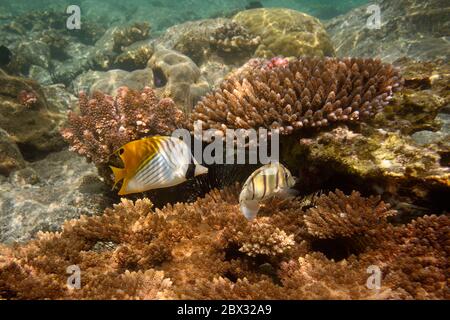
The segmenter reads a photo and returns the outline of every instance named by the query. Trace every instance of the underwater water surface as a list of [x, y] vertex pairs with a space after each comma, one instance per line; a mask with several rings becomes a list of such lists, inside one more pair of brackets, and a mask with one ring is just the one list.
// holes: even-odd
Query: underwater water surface
[[287, 0], [83, 1], [0, 1], [0, 299], [252, 299], [256, 300], [353, 299], [450, 299], [447, 284], [450, 177], [450, 49], [449, 2], [441, 0], [354, 0], [338, 1]]

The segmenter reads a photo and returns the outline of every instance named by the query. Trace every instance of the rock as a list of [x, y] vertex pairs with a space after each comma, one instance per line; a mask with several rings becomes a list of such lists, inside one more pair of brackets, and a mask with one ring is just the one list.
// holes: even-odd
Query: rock
[[222, 18], [191, 21], [170, 27], [157, 42], [169, 49], [175, 50], [189, 57], [200, 67], [207, 62], [216, 61], [223, 64], [240, 66], [253, 56], [260, 42], [260, 38], [252, 34], [240, 24], [229, 19]]
[[13, 140], [17, 143], [25, 158], [32, 158], [38, 154], [61, 149], [65, 145], [58, 131], [61, 124], [65, 120], [65, 116], [61, 115], [56, 107], [48, 102], [40, 85], [34, 81], [18, 77], [9, 76], [0, 71], [0, 127], [7, 131]]
[[56, 84], [42, 87], [44, 93], [46, 97], [47, 102], [51, 105], [53, 110], [57, 113], [65, 116], [70, 111], [75, 110], [78, 106], [78, 98], [69, 92], [66, 87], [62, 84]]
[[50, 47], [44, 42], [40, 40], [32, 40], [30, 41], [24, 41], [19, 44], [16, 50], [11, 64], [15, 65], [18, 69], [27, 74], [29, 69], [31, 65], [36, 65], [48, 70], [50, 66], [51, 62], [50, 63], [51, 58]]
[[155, 48], [155, 52], [149, 61], [148, 66], [153, 72], [153, 80], [157, 93], [164, 97], [171, 97], [185, 112], [189, 113], [192, 109], [195, 103], [210, 90], [210, 86], [206, 80], [201, 75], [199, 68], [190, 58], [175, 51], [170, 50], [160, 45]]
[[448, 204], [447, 200], [450, 195], [450, 168], [442, 162], [442, 155], [432, 146], [418, 146], [411, 137], [402, 135], [397, 132], [389, 132], [382, 129], [375, 129], [367, 126], [363, 126], [357, 130], [352, 130], [347, 127], [339, 127], [327, 132], [321, 132], [309, 137], [300, 139], [286, 147], [281, 159], [297, 171], [294, 175], [298, 175], [306, 192], [323, 189], [323, 188], [332, 190], [337, 187], [359, 190], [368, 194], [381, 194], [384, 198], [397, 205], [410, 207], [412, 214], [417, 211], [415, 207], [430, 208], [434, 210], [448, 210]]
[[243, 11], [234, 16], [233, 21], [241, 24], [249, 30], [253, 34], [261, 37], [261, 42], [256, 51], [256, 56], [260, 57], [269, 58], [280, 55], [288, 57], [291, 56], [334, 56], [334, 50], [333, 45], [322, 23], [317, 19], [301, 12], [289, 9], [273, 8], [260, 8]]
[[441, 156], [441, 163], [445, 166], [450, 167], [450, 112], [446, 113], [440, 113], [437, 115], [435, 120], [439, 123], [440, 127], [437, 131], [433, 131], [425, 130], [416, 132], [411, 136], [414, 141], [418, 144], [422, 146], [430, 146], [434, 148]]
[[419, 0], [402, 0], [398, 1], [382, 0], [371, 1], [370, 5], [379, 5], [381, 17], [381, 25], [379, 29], [371, 29], [367, 27], [367, 21], [373, 13], [367, 12], [368, 4], [333, 19], [326, 24], [326, 28], [332, 39], [338, 56], [379, 57], [387, 62], [392, 62], [404, 56], [423, 61], [428, 60], [441, 59], [448, 60], [450, 56], [450, 46], [448, 42], [448, 18], [450, 6], [448, 1], [442, 0], [423, 1]]
[[89, 71], [77, 77], [73, 83], [73, 91], [76, 93], [83, 91], [87, 92], [91, 94], [97, 90], [110, 95], [115, 95], [118, 88], [122, 86], [126, 86], [135, 90], [142, 90], [145, 86], [153, 87], [153, 73], [151, 69], [148, 68], [140, 70], [136, 70], [132, 72], [121, 70], [111, 70], [106, 72], [98, 71]]
[[19, 149], [15, 143], [5, 130], [0, 128], [0, 175], [8, 176], [12, 172], [19, 169], [24, 168], [26, 164]]
[[17, 171], [6, 181], [0, 183], [0, 226], [0, 242], [10, 243], [17, 241], [26, 241], [30, 239], [39, 231], [56, 231], [60, 230], [62, 223], [69, 219], [79, 218], [82, 214], [93, 215], [102, 213], [104, 208], [111, 205], [111, 199], [105, 196], [109, 191], [97, 177], [95, 165], [86, 163], [84, 159], [67, 150], [51, 154], [44, 159], [30, 164], [27, 168]]
[[90, 68], [91, 59], [91, 55], [94, 50], [94, 47], [83, 44], [82, 43], [73, 41], [69, 43], [66, 49], [67, 56], [63, 61], [56, 60], [52, 60], [53, 68], [52, 72], [52, 76], [54, 83], [62, 83], [68, 86], [76, 77]]
[[108, 70], [114, 67], [117, 57], [128, 47], [134, 43], [139, 41], [148, 40], [150, 33], [150, 24], [143, 22], [145, 23], [136, 23], [112, 27], [106, 31], [104, 35], [96, 42], [95, 47], [90, 54], [90, 62], [92, 66], [98, 70]]
[[417, 62], [409, 58], [403, 58], [396, 61], [395, 65], [399, 67], [402, 75], [405, 80], [404, 87], [402, 91], [395, 93], [393, 102], [385, 108], [385, 112], [378, 115], [377, 120], [382, 127], [400, 131], [405, 134], [410, 135], [418, 131], [426, 130], [437, 131], [440, 125], [437, 121], [435, 121], [437, 114], [441, 112], [444, 107], [450, 104], [450, 66], [444, 62], [439, 60], [426, 62]]
[[50, 72], [46, 69], [42, 67], [34, 65], [31, 65], [29, 69], [29, 77], [34, 80], [38, 82], [42, 85], [51, 85], [53, 82]]

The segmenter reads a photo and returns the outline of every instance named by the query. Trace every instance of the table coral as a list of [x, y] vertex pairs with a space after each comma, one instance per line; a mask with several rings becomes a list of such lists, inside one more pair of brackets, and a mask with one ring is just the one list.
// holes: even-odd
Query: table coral
[[219, 130], [242, 128], [247, 129], [261, 127], [279, 129], [283, 135], [304, 127], [320, 127], [336, 121], [356, 121], [375, 116], [392, 98], [392, 94], [401, 87], [402, 80], [397, 70], [391, 64], [383, 64], [380, 60], [372, 59], [297, 58], [289, 61], [277, 57], [274, 61], [252, 60], [245, 66], [233, 74], [221, 84], [220, 88], [205, 96], [195, 107], [191, 117], [192, 121], [201, 121], [204, 129], [213, 128]]
[[[448, 235], [450, 220], [448, 215], [426, 216], [406, 225], [368, 225], [365, 234], [372, 239], [375, 245], [357, 253], [351, 254], [337, 261], [327, 257], [327, 252], [314, 249], [314, 235], [303, 233], [297, 234], [291, 248], [285, 251], [277, 250], [278, 242], [270, 241], [272, 234], [266, 230], [278, 230], [278, 234], [291, 234], [292, 226], [301, 226], [305, 212], [301, 207], [301, 201], [267, 203], [264, 210], [273, 214], [261, 217], [254, 223], [247, 221], [239, 211], [238, 200], [239, 187], [235, 186], [221, 191], [216, 190], [192, 203], [180, 203], [155, 210], [147, 199], [132, 201], [123, 199], [121, 203], [106, 211], [102, 216], [86, 217], [66, 222], [61, 233], [40, 233], [36, 239], [22, 245], [0, 246], [0, 297], [10, 299], [162, 299], [173, 298], [200, 299], [312, 299], [317, 298], [340, 299], [404, 299], [408, 298], [437, 299], [448, 298], [446, 287], [446, 258], [448, 254]], [[239, 251], [239, 229], [253, 232], [243, 238], [255, 239], [277, 255], [249, 255]], [[377, 291], [366, 286], [368, 266], [378, 266], [382, 272], [381, 287]], [[66, 267], [77, 265], [81, 272], [81, 289], [69, 289], [66, 285], [67, 280]], [[367, 204], [376, 205], [372, 200], [366, 199]], [[110, 243], [100, 249], [99, 243]]]

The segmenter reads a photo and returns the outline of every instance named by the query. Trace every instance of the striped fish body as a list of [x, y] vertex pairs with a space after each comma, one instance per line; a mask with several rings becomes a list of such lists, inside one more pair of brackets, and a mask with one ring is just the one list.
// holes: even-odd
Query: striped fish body
[[119, 168], [111, 167], [115, 176], [115, 184], [123, 179], [122, 187], [119, 192], [120, 195], [142, 192], [154, 189], [170, 187], [180, 184], [186, 181], [187, 179], [207, 172], [207, 168], [202, 166], [193, 158], [189, 148], [182, 140], [173, 137], [165, 136], [156, 136], [130, 142], [122, 147], [117, 151], [124, 164], [124, 168]]
[[239, 199], [241, 210], [248, 220], [253, 220], [256, 216], [256, 215], [259, 210], [259, 202], [276, 195], [283, 195], [289, 193], [290, 188], [295, 185], [295, 180], [289, 170], [281, 164], [277, 162], [278, 163], [271, 163], [263, 166], [252, 173], [243, 186]]

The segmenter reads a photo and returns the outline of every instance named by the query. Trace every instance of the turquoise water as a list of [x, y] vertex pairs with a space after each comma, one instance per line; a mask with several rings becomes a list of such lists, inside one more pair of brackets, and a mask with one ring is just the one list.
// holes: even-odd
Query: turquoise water
[[134, 1], [100, 0], [69, 1], [65, 0], [47, 1], [42, 0], [32, 1], [23, 0], [13, 1], [1, 0], [0, 5], [0, 22], [4, 22], [5, 18], [9, 19], [10, 15], [14, 15], [52, 9], [63, 13], [68, 5], [79, 5], [82, 11], [82, 15], [106, 24], [114, 24], [122, 22], [144, 20], [148, 21], [153, 25], [155, 30], [160, 30], [181, 22], [222, 16], [229, 16], [245, 8], [268, 7], [280, 7], [298, 10], [312, 15], [321, 19], [330, 19], [368, 2], [367, 0], [327, 1], [301, 0], [263, 0], [259, 1], [249, 0], [244, 1], [238, 0], [229, 0], [225, 1], [219, 0], [162, 0]]

